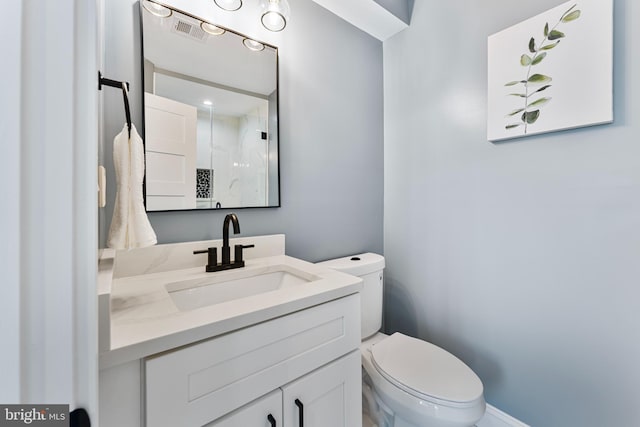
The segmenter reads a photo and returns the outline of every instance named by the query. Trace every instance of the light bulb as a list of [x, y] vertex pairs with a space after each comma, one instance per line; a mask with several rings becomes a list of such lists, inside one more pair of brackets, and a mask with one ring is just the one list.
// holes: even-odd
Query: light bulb
[[201, 24], [201, 28], [206, 32], [209, 34], [217, 36], [223, 34], [227, 31], [224, 29], [214, 25], [207, 22], [202, 22]]
[[265, 45], [259, 42], [248, 38], [244, 38], [243, 40], [243, 44], [249, 49], [253, 51], [261, 51], [265, 49]]
[[214, 0], [215, 4], [219, 7], [225, 10], [230, 11], [235, 11], [241, 8], [243, 4], [242, 0]]
[[264, 27], [269, 30], [275, 32], [281, 31], [285, 28], [290, 17], [290, 8], [287, 0], [260, 0], [260, 4], [263, 12], [262, 14], [261, 21]]
[[172, 10], [166, 7], [148, 0], [142, 0], [142, 4], [145, 9], [152, 14], [158, 17], [165, 18], [171, 16]]

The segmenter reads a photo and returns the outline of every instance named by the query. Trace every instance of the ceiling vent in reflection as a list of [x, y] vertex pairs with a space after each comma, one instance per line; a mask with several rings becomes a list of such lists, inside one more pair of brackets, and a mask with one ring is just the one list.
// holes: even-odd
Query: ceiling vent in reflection
[[173, 23], [172, 30], [173, 33], [179, 34], [201, 42], [205, 42], [209, 35], [202, 29], [199, 22], [191, 22], [181, 17], [176, 16]]

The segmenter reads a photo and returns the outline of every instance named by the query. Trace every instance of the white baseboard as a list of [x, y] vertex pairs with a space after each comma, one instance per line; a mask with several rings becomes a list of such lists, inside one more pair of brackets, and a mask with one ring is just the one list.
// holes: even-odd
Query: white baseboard
[[488, 404], [487, 403], [486, 412], [483, 418], [477, 423], [477, 427], [531, 427], [526, 424], [518, 420], [494, 407]]

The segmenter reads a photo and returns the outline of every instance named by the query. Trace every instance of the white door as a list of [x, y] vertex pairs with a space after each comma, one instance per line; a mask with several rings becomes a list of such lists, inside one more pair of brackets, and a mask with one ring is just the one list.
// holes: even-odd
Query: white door
[[146, 185], [147, 210], [196, 209], [196, 192], [197, 108], [149, 93], [145, 93]]
[[362, 425], [361, 405], [361, 362], [360, 351], [357, 350], [283, 387], [283, 414], [285, 427], [353, 427]]
[[279, 388], [265, 396], [231, 413], [212, 423], [206, 425], [205, 427], [239, 427], [243, 426], [252, 427], [282, 427], [282, 393]]
[[10, 41], [3, 44], [3, 66], [0, 84], [0, 132], [2, 143], [0, 162], [0, 194], [3, 200], [0, 215], [0, 268], [2, 272], [0, 298], [0, 404], [23, 404], [26, 412], [35, 404], [69, 404], [70, 410], [85, 408], [94, 424], [97, 419], [97, 277], [98, 209], [96, 201], [98, 145], [97, 36], [100, 22], [97, 1], [70, 0], [55, 2], [3, 2], [3, 11], [16, 19], [6, 20], [0, 29], [0, 39]]

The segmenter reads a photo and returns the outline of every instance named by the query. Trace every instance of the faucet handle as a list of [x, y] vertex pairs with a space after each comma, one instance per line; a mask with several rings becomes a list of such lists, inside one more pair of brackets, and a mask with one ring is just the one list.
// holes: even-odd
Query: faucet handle
[[249, 248], [253, 248], [256, 246], [253, 244], [249, 245], [234, 245], [234, 263], [242, 262], [243, 264], [243, 249]]
[[193, 254], [200, 254], [207, 253], [208, 255], [208, 259], [206, 269], [207, 272], [215, 271], [212, 269], [217, 266], [217, 248], [215, 247], [210, 247], [205, 250], [201, 250], [193, 251]]

